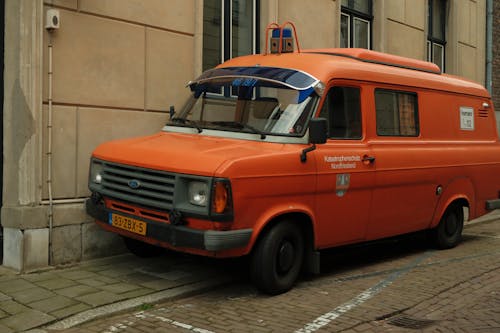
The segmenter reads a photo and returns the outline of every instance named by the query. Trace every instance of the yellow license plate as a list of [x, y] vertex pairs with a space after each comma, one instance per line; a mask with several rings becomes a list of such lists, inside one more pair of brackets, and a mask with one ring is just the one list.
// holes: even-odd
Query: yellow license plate
[[146, 223], [135, 219], [115, 214], [110, 214], [110, 224], [118, 228], [142, 235], [146, 235], [147, 225]]

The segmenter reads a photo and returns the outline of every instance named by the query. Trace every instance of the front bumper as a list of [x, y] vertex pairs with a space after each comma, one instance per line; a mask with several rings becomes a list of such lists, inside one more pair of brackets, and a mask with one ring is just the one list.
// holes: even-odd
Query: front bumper
[[[109, 224], [109, 217], [111, 213], [115, 213], [142, 221], [147, 224], [147, 231], [145, 237], [157, 240], [168, 244], [174, 247], [185, 248], [191, 248], [212, 251], [218, 251], [242, 248], [247, 246], [251, 237], [252, 229], [246, 229], [225, 231], [207, 230], [198, 230], [183, 226], [178, 226], [165, 223], [161, 223], [141, 218], [112, 210], [107, 208], [101, 204], [97, 204], [91, 199], [86, 200], [86, 210], [88, 215], [103, 223]], [[122, 231], [117, 228], [116, 231]]]

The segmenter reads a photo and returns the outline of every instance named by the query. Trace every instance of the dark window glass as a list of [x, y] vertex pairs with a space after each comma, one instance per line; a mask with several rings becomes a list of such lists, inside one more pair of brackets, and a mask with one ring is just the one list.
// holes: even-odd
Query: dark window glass
[[236, 0], [232, 0], [232, 48], [231, 57], [236, 57], [238, 56], [252, 54], [254, 49], [254, 45], [253, 41], [254, 35], [254, 1]]
[[444, 63], [445, 56], [446, 34], [446, 0], [428, 0], [428, 31], [427, 54], [427, 60], [434, 63], [440, 67], [441, 71], [445, 72], [445, 61]]
[[360, 89], [351, 87], [334, 87], [329, 90], [319, 116], [328, 119], [329, 129], [329, 137], [335, 139], [360, 139], [362, 136], [361, 111], [360, 102]]
[[429, 6], [433, 6], [430, 9], [432, 13], [431, 21], [432, 19], [432, 25], [431, 36], [437, 39], [445, 40], [445, 26], [444, 22], [445, 16], [445, 6], [446, 2], [443, 0], [431, 0]]
[[219, 0], [204, 0], [204, 9], [203, 32], [203, 70], [209, 69], [214, 67], [222, 62], [222, 51], [221, 46], [223, 32], [222, 31], [222, 2]]
[[371, 15], [372, 11], [372, 5], [371, 0], [342, 0], [342, 6], [356, 11], [370, 15]]
[[341, 4], [340, 31], [340, 47], [350, 47], [371, 49], [371, 25], [373, 20], [372, 11], [372, 0], [342, 0]]
[[350, 16], [346, 14], [342, 13], [341, 16], [341, 28], [340, 33], [341, 31], [340, 42], [340, 47], [344, 48], [348, 48], [350, 44], [350, 37], [349, 33], [351, 29], [350, 28]]
[[259, 0], [203, 0], [204, 13], [203, 24], [203, 71], [209, 69], [231, 58], [258, 52], [257, 48], [258, 42], [258, 18], [256, 14], [258, 12]]
[[417, 103], [417, 95], [414, 93], [400, 92], [380, 89], [376, 89], [375, 94], [377, 135], [384, 136], [419, 136], [418, 110]]

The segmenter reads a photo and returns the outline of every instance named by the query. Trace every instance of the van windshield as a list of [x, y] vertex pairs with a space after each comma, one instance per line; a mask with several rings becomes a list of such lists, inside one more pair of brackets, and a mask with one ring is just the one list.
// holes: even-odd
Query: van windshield
[[278, 82], [254, 77], [216, 77], [191, 84], [192, 95], [182, 110], [169, 121], [168, 126], [187, 126], [197, 128], [200, 133], [204, 129], [211, 129], [259, 134], [263, 140], [267, 135], [304, 136], [308, 121], [311, 117], [313, 111], [317, 104], [318, 96], [312, 87], [308, 89], [295, 89], [289, 85], [282, 84]]

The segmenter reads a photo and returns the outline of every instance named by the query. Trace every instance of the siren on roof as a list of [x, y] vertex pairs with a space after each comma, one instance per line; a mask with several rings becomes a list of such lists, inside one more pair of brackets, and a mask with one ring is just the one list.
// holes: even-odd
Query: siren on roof
[[[280, 26], [276, 23], [272, 23], [267, 26], [266, 31], [266, 40], [268, 40], [268, 33], [270, 29], [272, 31], [270, 41], [269, 39], [269, 44], [266, 44], [266, 50], [265, 54], [268, 54], [268, 47], [270, 44], [270, 53], [274, 54], [289, 53], [294, 52], [294, 42], [297, 46], [297, 50], [300, 54], [300, 49], [297, 37], [295, 26], [290, 22], [286, 22]], [[285, 27], [289, 25], [291, 27]], [[293, 29], [293, 35], [291, 34]]]
[[276, 28], [272, 30], [271, 45], [271, 53], [280, 53], [279, 47], [281, 39], [281, 52], [284, 53], [294, 52], [292, 32], [290, 28], [280, 29]]

